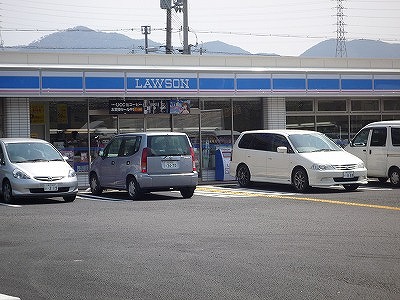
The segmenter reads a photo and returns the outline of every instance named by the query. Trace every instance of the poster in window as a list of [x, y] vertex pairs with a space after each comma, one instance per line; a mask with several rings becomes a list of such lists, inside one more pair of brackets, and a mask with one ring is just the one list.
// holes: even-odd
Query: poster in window
[[168, 100], [144, 100], [144, 114], [161, 114], [165, 113], [165, 114], [169, 113], [169, 105]]
[[170, 100], [170, 113], [173, 114], [189, 114], [190, 112], [190, 100]]
[[114, 100], [109, 100], [109, 113], [112, 114], [143, 114], [143, 101], [141, 100], [127, 100], [122, 99], [120, 100], [118, 99], [116, 100], [112, 99]]
[[30, 120], [31, 124], [44, 124], [45, 122], [45, 105], [42, 103], [31, 103], [30, 106]]

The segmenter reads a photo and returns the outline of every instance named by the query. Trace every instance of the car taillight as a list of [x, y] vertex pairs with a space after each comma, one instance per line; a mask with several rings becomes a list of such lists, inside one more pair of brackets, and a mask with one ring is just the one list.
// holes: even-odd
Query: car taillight
[[196, 171], [195, 159], [195, 155], [194, 150], [191, 146], [190, 151], [192, 159], [192, 163], [193, 171]]
[[142, 173], [146, 173], [147, 171], [147, 159], [149, 151], [149, 148], [144, 148], [142, 152], [141, 163], [141, 171]]

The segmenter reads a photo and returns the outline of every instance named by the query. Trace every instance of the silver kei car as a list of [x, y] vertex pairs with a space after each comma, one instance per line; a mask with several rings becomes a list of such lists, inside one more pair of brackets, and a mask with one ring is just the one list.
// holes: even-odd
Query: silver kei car
[[92, 194], [96, 195], [100, 195], [104, 189], [108, 189], [127, 190], [130, 198], [133, 200], [139, 199], [144, 193], [155, 191], [160, 191], [179, 190], [183, 198], [192, 198], [198, 182], [198, 175], [195, 165], [194, 151], [187, 135], [183, 133], [173, 132], [141, 132], [139, 133], [131, 133], [116, 135], [106, 146], [104, 151], [100, 151], [99, 156], [95, 159], [91, 165], [89, 173], [89, 181]]
[[74, 201], [78, 192], [78, 180], [75, 172], [56, 148], [48, 142], [40, 139], [26, 138], [0, 138], [0, 172], [1, 194], [1, 200], [6, 203], [11, 203], [16, 198], [43, 198], [62, 197], [66, 202], [70, 202]]

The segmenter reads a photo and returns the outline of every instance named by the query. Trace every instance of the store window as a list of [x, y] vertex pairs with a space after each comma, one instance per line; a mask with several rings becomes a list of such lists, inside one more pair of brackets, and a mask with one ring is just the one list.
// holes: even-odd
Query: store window
[[[386, 111], [400, 111], [400, 99], [398, 98], [396, 99], [387, 99], [383, 100], [383, 110]], [[397, 118], [400, 119], [400, 117]]]
[[346, 100], [338, 99], [334, 99], [332, 100], [319, 100], [317, 101], [318, 105], [318, 111], [338, 111], [336, 112], [343, 111], [343, 112], [347, 111], [346, 104]]
[[317, 116], [316, 129], [317, 131], [325, 134], [333, 140], [339, 145], [343, 147], [347, 145], [349, 141], [349, 137], [348, 124], [349, 123], [348, 116], [344, 115], [327, 115], [325, 116]]
[[365, 111], [363, 112], [379, 111], [379, 100], [374, 99], [371, 99], [367, 100], [352, 100], [351, 103], [351, 110], [354, 111]]
[[58, 148], [64, 156], [68, 157], [68, 161], [77, 173], [88, 171], [89, 161], [88, 127], [88, 114], [87, 99], [83, 99], [81, 100], [56, 100], [45, 104], [48, 105], [48, 116], [50, 132], [50, 142]]
[[310, 112], [314, 110], [313, 107], [313, 100], [287, 100], [286, 103], [286, 111], [291, 112]]
[[311, 130], [315, 130], [315, 116], [287, 116], [286, 121], [286, 128], [289, 129], [294, 129]]

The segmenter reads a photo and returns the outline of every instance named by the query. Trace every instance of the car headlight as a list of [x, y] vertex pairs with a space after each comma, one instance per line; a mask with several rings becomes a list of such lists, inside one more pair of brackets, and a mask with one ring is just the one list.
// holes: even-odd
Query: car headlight
[[71, 169], [70, 171], [69, 169], [68, 177], [76, 177], [76, 172], [75, 171]]
[[357, 168], [365, 168], [365, 164], [362, 162], [361, 162], [357, 164]]
[[30, 176], [25, 173], [22, 171], [18, 169], [14, 169], [13, 172], [13, 176], [18, 179], [30, 179]]
[[313, 164], [311, 167], [312, 170], [320, 171], [333, 170], [334, 170], [334, 167], [328, 164]]

